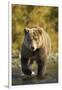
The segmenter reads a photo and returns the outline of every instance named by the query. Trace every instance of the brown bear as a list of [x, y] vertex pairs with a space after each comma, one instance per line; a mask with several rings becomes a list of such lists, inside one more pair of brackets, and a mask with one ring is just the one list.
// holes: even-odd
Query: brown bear
[[22, 70], [25, 75], [32, 75], [32, 71], [30, 67], [30, 66], [33, 62], [35, 60], [37, 64], [38, 68], [37, 69], [37, 75], [40, 76], [44, 75], [46, 67], [46, 64], [47, 58], [50, 52], [51, 48], [51, 43], [50, 38], [46, 31], [42, 28], [38, 27], [35, 27], [29, 28], [28, 27], [24, 29], [25, 35], [24, 40], [22, 45], [21, 56], [21, 60]]

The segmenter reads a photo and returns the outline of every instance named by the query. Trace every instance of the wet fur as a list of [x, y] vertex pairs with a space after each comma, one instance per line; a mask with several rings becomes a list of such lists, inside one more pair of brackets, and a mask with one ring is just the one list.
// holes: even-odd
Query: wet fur
[[[31, 64], [33, 63], [33, 60], [35, 60], [38, 66], [37, 75], [40, 76], [44, 75], [44, 74], [46, 67], [46, 62], [48, 54], [50, 53], [51, 45], [50, 39], [48, 35], [43, 29], [39, 28], [26, 28], [25, 31], [25, 38], [22, 46], [21, 57], [21, 61], [22, 69], [23, 73], [27, 75], [31, 75], [32, 73], [32, 71], [28, 64], [28, 61], [30, 65]], [[35, 49], [33, 51], [31, 47], [31, 46], [33, 45]], [[36, 49], [34, 44], [33, 44], [33, 40], [34, 41], [36, 45]]]

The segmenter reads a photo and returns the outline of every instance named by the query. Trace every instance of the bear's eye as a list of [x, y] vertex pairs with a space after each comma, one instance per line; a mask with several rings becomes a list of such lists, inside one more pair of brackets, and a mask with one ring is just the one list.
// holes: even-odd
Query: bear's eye
[[34, 40], [37, 40], [38, 38], [39, 37], [35, 37], [34, 35]]

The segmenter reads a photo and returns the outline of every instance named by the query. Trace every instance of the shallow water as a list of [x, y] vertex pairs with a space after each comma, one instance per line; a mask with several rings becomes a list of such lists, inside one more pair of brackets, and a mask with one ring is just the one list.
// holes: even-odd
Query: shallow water
[[[58, 60], [51, 60], [53, 59], [48, 60], [47, 66], [47, 70], [45, 76], [41, 77], [38, 77], [34, 75], [30, 76], [28, 76], [22, 75], [21, 68], [19, 64], [20, 64], [20, 61], [17, 61], [20, 59], [13, 58], [12, 65], [13, 66], [12, 69], [12, 85], [25, 85], [29, 84], [27, 85], [32, 84], [38, 84], [51, 83], [57, 83], [58, 81]], [[56, 59], [58, 59], [57, 57]]]

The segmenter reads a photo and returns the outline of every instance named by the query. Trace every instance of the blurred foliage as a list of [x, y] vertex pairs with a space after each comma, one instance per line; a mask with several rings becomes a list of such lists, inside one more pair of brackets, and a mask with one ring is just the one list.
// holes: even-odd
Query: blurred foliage
[[24, 5], [16, 4], [12, 4], [12, 50], [17, 50], [15, 49], [20, 50], [21, 46], [23, 42], [24, 34], [24, 29], [26, 26], [30, 27], [33, 26], [37, 26], [35, 25], [42, 27], [47, 31], [51, 38], [52, 47], [52, 51], [55, 52], [59, 51], [58, 50], [58, 7], [43, 6], [38, 6]]

